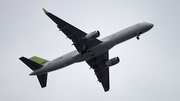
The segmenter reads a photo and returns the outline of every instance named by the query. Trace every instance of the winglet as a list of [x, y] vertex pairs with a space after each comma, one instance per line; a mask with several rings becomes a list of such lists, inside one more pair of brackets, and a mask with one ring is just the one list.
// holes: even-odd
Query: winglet
[[43, 8], [44, 13], [46, 14], [50, 13], [47, 11]]

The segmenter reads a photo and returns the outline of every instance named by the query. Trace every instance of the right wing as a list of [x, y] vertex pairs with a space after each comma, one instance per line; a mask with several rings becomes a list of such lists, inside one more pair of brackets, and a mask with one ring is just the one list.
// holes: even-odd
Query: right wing
[[105, 64], [107, 60], [108, 62], [109, 58], [109, 55], [107, 51], [106, 53], [104, 53], [98, 56], [93, 58], [86, 61], [89, 66], [94, 69], [94, 71], [97, 77], [99, 82], [101, 82], [101, 83], [103, 87], [105, 92], [109, 90], [110, 87], [109, 82], [109, 66], [108, 68]]
[[87, 34], [79, 29], [75, 27], [61, 19], [49, 12], [48, 12], [44, 9], [43, 9], [46, 15], [52, 19], [57, 25], [57, 26], [67, 37], [73, 41], [73, 45], [76, 47], [77, 51], [83, 54], [84, 53], [89, 49], [95, 46], [100, 43], [102, 42], [97, 39], [95, 39], [88, 41], [89, 40], [84, 40], [84, 38]]

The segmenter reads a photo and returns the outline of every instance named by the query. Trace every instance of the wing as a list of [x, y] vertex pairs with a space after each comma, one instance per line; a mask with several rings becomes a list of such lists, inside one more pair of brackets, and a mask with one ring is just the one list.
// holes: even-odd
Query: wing
[[87, 34], [79, 29], [64, 21], [51, 13], [46, 11], [47, 10], [43, 9], [46, 15], [52, 19], [57, 25], [57, 26], [67, 37], [73, 41], [73, 45], [75, 46], [78, 51], [78, 52], [83, 53], [87, 51], [89, 49], [95, 46], [100, 43], [102, 42], [97, 39], [92, 40], [88, 41], [89, 40], [84, 40], [84, 38]]
[[101, 82], [101, 83], [103, 87], [105, 92], [109, 90], [110, 86], [109, 85], [109, 66], [108, 68], [105, 64], [108, 59], [109, 61], [109, 55], [107, 51], [106, 53], [104, 53], [98, 56], [93, 58], [86, 61], [89, 66], [94, 69], [94, 71], [97, 77], [99, 82]]

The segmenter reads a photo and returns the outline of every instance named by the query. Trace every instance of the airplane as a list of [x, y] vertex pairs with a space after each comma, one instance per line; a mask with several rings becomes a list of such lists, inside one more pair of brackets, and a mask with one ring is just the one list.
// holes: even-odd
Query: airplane
[[22, 56], [22, 57], [18, 58], [31, 69], [34, 71], [29, 75], [36, 75], [42, 88], [46, 87], [47, 81], [47, 76], [49, 72], [61, 69], [75, 63], [86, 61], [87, 64], [93, 69], [98, 80], [102, 85], [105, 92], [109, 91], [110, 87], [109, 78], [109, 67], [110, 67], [116, 64], [120, 61], [119, 57], [116, 57], [109, 59], [109, 50], [115, 46], [134, 37], [135, 37], [139, 40], [140, 35], [150, 30], [154, 25], [151, 23], [146, 22], [138, 23], [129, 27], [112, 34], [106, 37], [101, 39], [96, 39], [100, 36], [100, 32], [97, 30], [92, 32], [88, 34], [81, 30], [77, 28], [51, 13], [47, 11], [43, 8], [44, 13], [52, 20], [56, 23], [59, 30], [63, 32], [67, 37], [68, 38], [72, 40], [74, 46], [75, 46], [76, 50], [73, 51], [54, 59], [54, 60], [50, 61], [36, 56], [34, 56], [28, 59], [28, 58]]

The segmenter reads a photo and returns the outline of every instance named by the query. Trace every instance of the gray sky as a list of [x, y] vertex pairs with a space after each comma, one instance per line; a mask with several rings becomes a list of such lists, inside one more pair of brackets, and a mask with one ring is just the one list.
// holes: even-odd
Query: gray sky
[[[73, 1], [67, 0], [54, 0], [48, 1], [26, 0], [0, 0], [0, 7], [1, 16], [0, 21], [0, 45], [1, 49], [0, 56], [1, 60], [0, 77], [0, 101], [38, 101], [42, 100], [47, 101], [53, 100], [66, 101], [133, 101], [180, 101], [180, 61], [179, 63], [180, 57], [180, 40], [179, 42], [180, 35], [179, 22], [180, 24], [179, 0], [136, 0], [132, 1], [128, 0], [110, 0], [100, 1], [90, 0], [92, 1], [80, 0]], [[153, 29], [141, 36], [139, 42], [134, 38], [117, 46], [110, 50], [110, 58], [117, 56], [121, 59], [120, 63], [110, 68], [110, 81], [111, 87], [109, 92], [105, 93], [101, 85], [94, 74], [93, 70], [89, 70], [89, 66], [85, 62], [72, 65], [63, 69], [49, 73], [48, 78], [48, 87], [41, 89], [36, 77], [30, 77], [29, 75], [32, 71], [18, 59], [20, 56], [30, 57], [35, 55], [50, 60], [76, 49], [70, 44], [72, 44], [71, 40], [67, 39], [63, 33], [58, 31], [58, 29], [54, 23], [43, 13], [42, 8], [45, 8], [49, 11], [82, 30], [88, 33], [98, 29], [101, 34], [99, 39], [132, 25], [141, 22], [150, 22], [155, 25]]]

